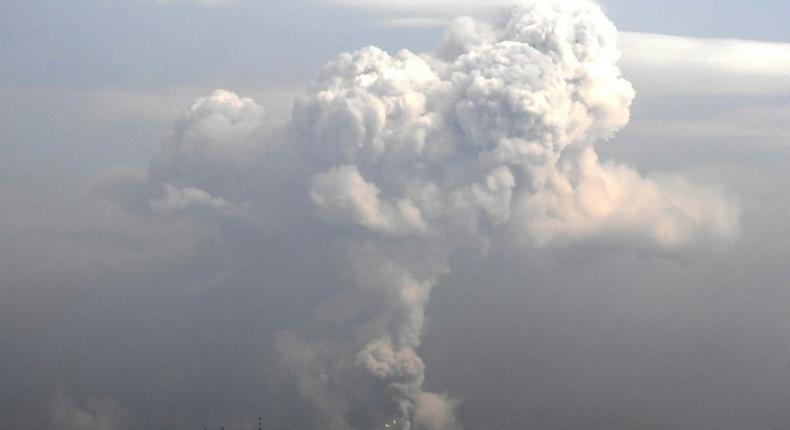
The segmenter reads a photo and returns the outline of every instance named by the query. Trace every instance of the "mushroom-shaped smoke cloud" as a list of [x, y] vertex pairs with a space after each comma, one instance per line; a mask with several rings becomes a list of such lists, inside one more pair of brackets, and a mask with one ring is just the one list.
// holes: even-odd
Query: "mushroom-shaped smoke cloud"
[[300, 346], [312, 352], [307, 362], [296, 361], [304, 390], [319, 405], [326, 403], [327, 422], [339, 428], [369, 428], [384, 417], [395, 415], [402, 429], [454, 429], [453, 401], [421, 390], [425, 369], [416, 352], [423, 326], [423, 311], [431, 288], [446, 269], [448, 255], [458, 246], [486, 240], [490, 229], [506, 224], [526, 241], [541, 245], [557, 240], [572, 241], [608, 234], [642, 236], [659, 247], [676, 248], [704, 237], [727, 239], [735, 231], [737, 212], [733, 204], [714, 192], [677, 181], [646, 179], [627, 167], [599, 162], [592, 144], [613, 134], [627, 123], [634, 92], [617, 67], [616, 30], [595, 4], [538, 2], [512, 11], [503, 25], [495, 29], [467, 18], [457, 19], [449, 28], [435, 53], [419, 56], [405, 50], [393, 55], [372, 47], [341, 56], [326, 67], [308, 96], [297, 102], [293, 118], [307, 152], [329, 167], [311, 178], [310, 195], [321, 216], [329, 223], [355, 226], [370, 234], [355, 234], [345, 265], [349, 292], [339, 301], [355, 310], [339, 324], [352, 330], [349, 338], [328, 343], [324, 337]]
[[432, 288], [447, 270], [450, 255], [461, 247], [486, 247], [497, 230], [518, 238], [524, 247], [602, 239], [671, 251], [700, 242], [730, 240], [737, 232], [738, 207], [714, 189], [696, 186], [678, 178], [645, 178], [627, 166], [599, 162], [593, 144], [609, 137], [627, 124], [634, 91], [618, 70], [617, 29], [594, 3], [538, 1], [513, 9], [499, 27], [460, 17], [451, 24], [435, 52], [418, 55], [404, 50], [393, 55], [373, 47], [342, 55], [326, 66], [306, 96], [297, 101], [285, 132], [266, 129], [262, 109], [251, 101], [223, 91], [198, 100], [179, 123], [175, 134], [146, 172], [120, 187], [162, 214], [200, 209], [220, 213], [221, 222], [237, 222], [238, 214], [259, 219], [254, 226], [311, 225], [331, 233], [336, 271], [327, 275], [326, 282], [337, 287], [334, 296], [317, 309], [308, 327], [281, 333], [277, 340], [282, 362], [311, 410], [316, 430], [374, 429], [386, 425], [405, 430], [448, 430], [460, 427], [452, 413], [457, 403], [446, 396], [424, 391], [425, 367], [417, 352], [424, 327], [424, 310]]

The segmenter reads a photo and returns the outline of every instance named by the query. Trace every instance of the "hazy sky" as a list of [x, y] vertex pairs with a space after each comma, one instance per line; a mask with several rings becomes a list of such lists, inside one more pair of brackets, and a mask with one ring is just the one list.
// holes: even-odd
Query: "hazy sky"
[[[252, 428], [261, 414], [268, 429], [333, 429], [337, 407], [351, 424], [378, 420], [381, 386], [342, 371], [351, 344], [380, 329], [394, 339], [417, 325], [423, 341], [392, 341], [403, 349], [369, 351], [383, 336], [366, 343], [363, 353], [424, 361], [425, 381], [401, 368], [403, 385], [425, 388], [414, 400], [415, 428], [429, 430], [572, 429], [778, 429], [790, 422], [790, 267], [790, 176], [790, 5], [784, 1], [601, 1], [602, 9], [617, 27], [623, 75], [636, 90], [627, 126], [620, 112], [628, 112], [629, 90], [602, 71], [589, 85], [606, 91], [580, 96], [592, 124], [586, 132], [601, 161], [589, 164], [583, 150], [558, 153], [573, 167], [548, 172], [588, 191], [587, 176], [608, 181], [609, 193], [576, 195], [582, 207], [591, 195], [593, 209], [549, 220], [533, 215], [533, 206], [560, 213], [567, 209], [558, 190], [533, 184], [517, 193], [536, 162], [514, 157], [495, 169], [455, 147], [403, 161], [425, 123], [408, 121], [412, 102], [435, 90], [424, 108], [446, 120], [443, 106], [478, 68], [458, 62], [455, 76], [445, 70], [453, 46], [444, 35], [451, 18], [466, 14], [495, 24], [503, 21], [510, 1], [244, 0], [113, 0], [7, 1], [0, 3], [0, 383], [0, 428], [74, 430]], [[376, 122], [348, 67], [322, 68], [339, 54], [377, 45], [392, 57], [365, 50], [357, 59], [382, 72], [408, 70], [408, 82], [370, 92], [385, 101], [392, 91], [405, 91], [401, 113], [380, 129], [394, 152], [355, 154], [353, 121]], [[465, 136], [472, 142], [525, 137], [525, 117], [497, 111], [483, 102], [512, 98], [531, 72], [515, 73], [466, 111], [456, 107], [459, 124], [432, 123], [427, 142], [441, 146]], [[376, 284], [382, 278], [403, 279], [402, 284], [382, 287], [382, 298], [361, 287], [347, 291], [344, 284]], [[432, 219], [421, 197], [439, 183], [430, 198], [454, 203]], [[389, 306], [391, 289], [416, 295], [414, 308]], [[452, 81], [453, 91], [436, 90], [420, 72]], [[445, 403], [455, 407], [456, 421], [434, 418]], [[442, 165], [423, 178], [409, 169], [421, 165]], [[478, 42], [491, 44], [485, 31], [465, 28]], [[429, 60], [397, 56], [400, 48], [423, 54]], [[331, 92], [349, 111], [325, 101]], [[513, 195], [497, 194], [512, 181]], [[434, 286], [430, 303], [420, 300]]]

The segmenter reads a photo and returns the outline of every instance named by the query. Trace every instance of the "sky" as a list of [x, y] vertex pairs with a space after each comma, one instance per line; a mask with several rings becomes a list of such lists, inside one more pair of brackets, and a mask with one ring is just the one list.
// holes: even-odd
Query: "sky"
[[266, 428], [377, 430], [392, 419], [399, 430], [613, 429], [783, 429], [790, 390], [789, 244], [790, 94], [790, 5], [779, 1], [660, 2], [608, 0], [544, 8], [516, 1], [218, 0], [11, 0], [0, 3], [0, 290], [0, 428], [76, 430], [254, 428], [260, 415]]

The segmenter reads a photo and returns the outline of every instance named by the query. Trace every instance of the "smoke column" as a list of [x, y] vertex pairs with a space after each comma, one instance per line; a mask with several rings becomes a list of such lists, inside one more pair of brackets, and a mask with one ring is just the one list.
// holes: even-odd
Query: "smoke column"
[[460, 427], [453, 414], [457, 401], [423, 389], [426, 369], [418, 354], [430, 291], [448, 270], [449, 257], [460, 248], [486, 249], [498, 231], [525, 247], [565, 246], [585, 240], [669, 252], [699, 243], [727, 241], [737, 235], [738, 206], [713, 188], [694, 185], [678, 177], [646, 178], [627, 166], [599, 161], [593, 144], [608, 138], [627, 124], [634, 90], [618, 69], [617, 31], [594, 3], [535, 1], [512, 9], [496, 27], [464, 16], [449, 26], [434, 52], [419, 55], [405, 50], [393, 54], [374, 47], [340, 55], [325, 67], [307, 94], [296, 102], [289, 125], [280, 129], [267, 126], [262, 108], [253, 101], [223, 90], [198, 100], [177, 124], [176, 131], [145, 172], [119, 172], [111, 189], [128, 207], [165, 216], [188, 214], [217, 224], [240, 223], [254, 228], [327, 231], [332, 244], [326, 256], [333, 261], [325, 283], [336, 286], [336, 294], [318, 307], [304, 326], [280, 333], [276, 341], [280, 359], [313, 418], [312, 428], [333, 430], [394, 428], [401, 430], [452, 430]]
[[454, 21], [434, 54], [417, 55], [404, 51], [391, 55], [373, 47], [340, 56], [326, 67], [309, 94], [294, 108], [294, 121], [308, 152], [329, 167], [311, 178], [309, 193], [321, 217], [329, 223], [353, 227], [340, 268], [348, 289], [318, 313], [319, 325], [332, 328], [313, 341], [285, 340], [284, 352], [302, 351], [285, 361], [296, 366], [303, 392], [325, 414], [324, 421], [329, 429], [371, 428], [393, 416], [399, 429], [455, 429], [452, 400], [422, 390], [425, 368], [417, 353], [424, 322], [424, 309], [432, 288], [447, 269], [448, 256], [460, 246], [482, 246], [490, 230], [508, 223], [524, 239], [540, 246], [555, 240], [575, 240], [612, 231], [644, 235], [659, 246], [677, 247], [699, 236], [727, 237], [734, 225], [732, 206], [716, 195], [700, 200], [698, 190], [682, 185], [671, 187], [642, 177], [624, 166], [600, 164], [592, 146], [597, 140], [607, 138], [627, 123], [634, 91], [617, 68], [616, 30], [595, 4], [537, 3], [511, 11], [503, 25], [493, 28], [464, 17]]

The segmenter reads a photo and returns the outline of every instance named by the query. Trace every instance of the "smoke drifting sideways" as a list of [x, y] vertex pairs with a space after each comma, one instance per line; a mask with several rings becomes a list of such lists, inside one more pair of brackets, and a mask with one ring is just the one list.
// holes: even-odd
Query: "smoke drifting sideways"
[[738, 204], [715, 188], [696, 185], [675, 176], [645, 177], [625, 165], [600, 161], [593, 146], [626, 126], [635, 92], [618, 68], [617, 30], [595, 3], [534, 1], [512, 9], [496, 27], [464, 16], [451, 22], [434, 52], [416, 54], [405, 50], [392, 54], [372, 46], [341, 55], [325, 66], [307, 94], [298, 100], [286, 125], [270, 125], [257, 102], [220, 89], [196, 101], [177, 122], [174, 132], [146, 168], [113, 171], [105, 177], [101, 191], [140, 216], [190, 217], [217, 228], [218, 235], [228, 241], [247, 230], [274, 237], [293, 238], [293, 247], [325, 246], [328, 260], [325, 285], [313, 285], [316, 296], [327, 297], [303, 326], [281, 332], [276, 340], [282, 368], [306, 405], [310, 428], [335, 430], [384, 428], [446, 430], [461, 428], [454, 416], [455, 399], [424, 390], [425, 367], [417, 352], [425, 325], [425, 309], [432, 288], [448, 270], [451, 254], [465, 248], [485, 251], [497, 237], [515, 238], [516, 246], [539, 248], [598, 241], [628, 249], [635, 247], [663, 252], [733, 240], [738, 232]]

